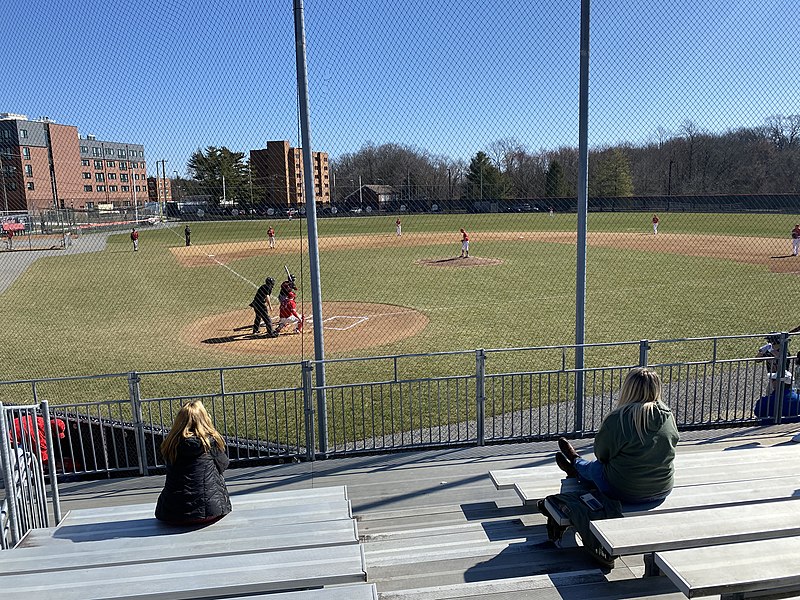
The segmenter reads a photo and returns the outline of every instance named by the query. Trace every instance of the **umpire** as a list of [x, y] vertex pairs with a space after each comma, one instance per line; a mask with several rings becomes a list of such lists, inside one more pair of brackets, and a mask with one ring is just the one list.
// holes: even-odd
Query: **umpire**
[[264, 284], [259, 287], [250, 306], [254, 309], [255, 315], [252, 333], [255, 335], [259, 333], [262, 319], [266, 325], [267, 333], [267, 337], [274, 338], [278, 336], [278, 333], [274, 331], [271, 319], [269, 313], [271, 306], [270, 297], [276, 281], [272, 277], [267, 277]]

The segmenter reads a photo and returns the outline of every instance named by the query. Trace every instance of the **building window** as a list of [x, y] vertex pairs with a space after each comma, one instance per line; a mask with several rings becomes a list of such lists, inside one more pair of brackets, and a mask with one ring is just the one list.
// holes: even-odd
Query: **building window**
[[105, 186], [103, 185], [100, 185], [96, 186], [96, 191], [99, 192], [104, 192], [105, 190]]
[[95, 173], [95, 181], [98, 182], [104, 182], [105, 180], [105, 178], [104, 173]]
[[143, 151], [139, 151], [139, 157], [143, 157], [142, 158], [144, 157], [144, 153]]
[[138, 169], [139, 167], [139, 163], [134, 161], [133, 163], [132, 161], [132, 169]]
[[138, 180], [140, 179], [140, 175], [138, 173], [134, 174], [134, 180]]
[[120, 161], [119, 164], [119, 169], [122, 170], [127, 170], [127, 163], [124, 161]]
[[120, 158], [125, 158], [126, 156], [126, 151], [123, 149], [118, 149], [117, 152], [117, 156]]
[[84, 191], [87, 192], [91, 192], [92, 190], [92, 185], [84, 185]]
[[32, 165], [25, 165], [25, 175], [29, 177], [33, 177], [33, 172]]
[[[132, 206], [131, 205], [131, 202], [129, 200], [125, 200], [124, 202], [123, 200], [123, 206], [128, 207]], [[124, 188], [123, 191], [125, 191]]]
[[81, 165], [84, 166], [88, 166], [90, 165], [90, 161], [87, 159], [82, 159], [81, 161]]
[[30, 181], [31, 182], [27, 182], [26, 186], [27, 190], [31, 190], [31, 191], [35, 189], [34, 184], [34, 182]]
[[27, 139], [28, 137], [28, 130], [26, 129], [20, 129], [19, 132], [20, 136], [18, 136], [22, 139]]
[[128, 186], [123, 185], [122, 187], [121, 185], [121, 191], [124, 192], [128, 192], [130, 191], [130, 187]]
[[111, 168], [115, 167], [115, 161], [111, 160], [107, 160], [109, 161], [106, 161], [106, 166]]
[[81, 155], [82, 154], [87, 154], [89, 153], [89, 149], [88, 146], [81, 145], [80, 148]]
[[108, 179], [111, 180], [115, 180], [116, 178], [116, 173], [111, 172], [111, 173], [108, 174]]
[[26, 147], [23, 147], [23, 158], [29, 160], [30, 160], [31, 156], [30, 152], [30, 148]]
[[140, 192], [141, 191], [140, 186], [136, 185], [138, 186], [135, 186], [135, 190], [136, 192]]
[[105, 148], [105, 155], [109, 155], [113, 156], [113, 149], [111, 148]]
[[102, 169], [103, 167], [103, 162], [100, 160], [95, 160], [94, 163], [94, 168], [97, 169]]
[[112, 192], [117, 192], [118, 190], [117, 186], [115, 185], [110, 185], [109, 187], [109, 191]]
[[123, 173], [121, 174], [120, 175], [120, 181], [124, 182], [128, 182], [129, 181], [129, 177], [128, 174], [124, 173]]
[[82, 175], [83, 179], [91, 179], [92, 177], [91, 173], [89, 172], [83, 172]]
[[94, 147], [93, 146], [92, 151], [93, 156], [98, 157], [102, 155], [101, 150], [102, 149], [98, 147]]

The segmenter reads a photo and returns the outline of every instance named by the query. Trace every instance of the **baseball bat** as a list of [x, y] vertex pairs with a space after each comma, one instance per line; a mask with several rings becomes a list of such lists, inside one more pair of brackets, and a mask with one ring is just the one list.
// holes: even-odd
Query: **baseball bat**
[[287, 275], [287, 279], [291, 279], [291, 275], [287, 265], [284, 265], [285, 271]]

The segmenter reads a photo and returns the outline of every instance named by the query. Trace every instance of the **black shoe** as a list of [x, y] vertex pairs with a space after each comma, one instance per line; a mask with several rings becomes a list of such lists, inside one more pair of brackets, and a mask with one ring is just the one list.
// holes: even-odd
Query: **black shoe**
[[574, 466], [570, 460], [561, 452], [557, 452], [555, 455], [556, 462], [559, 468], [567, 474], [567, 478], [577, 478], [577, 472]]
[[574, 463], [575, 459], [579, 457], [579, 455], [574, 448], [566, 438], [560, 437], [558, 440], [558, 445], [559, 449], [569, 461], [570, 463]]
[[267, 338], [277, 338], [279, 335], [279, 333], [274, 331], [274, 332], [268, 334]]

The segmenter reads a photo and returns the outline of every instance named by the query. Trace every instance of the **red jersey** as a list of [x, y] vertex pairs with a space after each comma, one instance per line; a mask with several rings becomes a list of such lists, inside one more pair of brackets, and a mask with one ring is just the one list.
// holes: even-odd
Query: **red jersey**
[[800, 226], [795, 226], [792, 231], [790, 236], [794, 239], [800, 238]]
[[462, 231], [462, 241], [469, 241], [469, 237], [466, 231]]
[[139, 236], [139, 235], [138, 231], [133, 231], [130, 235], [131, 240], [136, 241], [134, 240], [138, 240]]
[[652, 221], [654, 224], [658, 224], [659, 222], [659, 218], [657, 216], [653, 216]]
[[397, 219], [396, 221], [396, 225], [399, 226], [401, 225], [401, 223], [400, 219]]
[[274, 229], [270, 227], [267, 232], [269, 238], [270, 237], [274, 237]]

